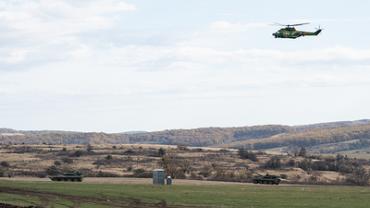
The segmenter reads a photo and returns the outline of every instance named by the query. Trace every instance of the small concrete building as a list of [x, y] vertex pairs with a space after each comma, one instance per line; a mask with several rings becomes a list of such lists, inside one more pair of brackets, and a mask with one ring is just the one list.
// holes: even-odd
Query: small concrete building
[[164, 185], [165, 183], [165, 170], [163, 169], [155, 169], [153, 172], [153, 184], [158, 185]]

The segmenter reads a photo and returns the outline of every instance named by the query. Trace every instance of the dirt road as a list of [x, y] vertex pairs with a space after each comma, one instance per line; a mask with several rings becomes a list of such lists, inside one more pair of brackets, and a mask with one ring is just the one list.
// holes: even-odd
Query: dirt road
[[[84, 179], [82, 183], [95, 184], [152, 184], [152, 179], [150, 178], [126, 178], [116, 177], [111, 178], [99, 177], [89, 177]], [[246, 184], [244, 183], [225, 182], [211, 181], [189, 180], [175, 179], [173, 182], [178, 185], [225, 185], [229, 184], [231, 185], [242, 184]], [[15, 177], [11, 178], [0, 178], [0, 180], [17, 181], [23, 181], [44, 182], [51, 182], [51, 180], [47, 178], [22, 177]]]
[[[87, 177], [80, 183], [91, 184], [123, 184], [121, 185], [128, 184], [148, 184], [148, 185], [152, 184], [152, 178], [135, 178], [113, 177]], [[174, 185], [190, 185], [194, 186], [213, 185], [231, 185], [264, 186], [270, 186], [272, 185], [267, 185], [248, 183], [232, 182], [212, 181], [190, 180], [176, 179], [172, 181]], [[14, 177], [12, 178], [0, 178], [0, 180], [15, 181], [26, 181], [39, 182], [43, 182], [58, 183], [52, 181], [48, 178], [23, 177]], [[316, 185], [299, 184], [295, 184], [283, 183], [278, 186], [301, 187], [314, 186]], [[72, 183], [77, 183], [76, 181]]]

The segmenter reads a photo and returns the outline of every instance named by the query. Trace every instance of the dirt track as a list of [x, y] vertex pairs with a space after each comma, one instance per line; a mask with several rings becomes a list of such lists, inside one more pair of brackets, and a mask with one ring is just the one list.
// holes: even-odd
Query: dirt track
[[[148, 185], [152, 184], [152, 179], [148, 178], [134, 178], [112, 177], [113, 178], [105, 177], [89, 177], [84, 179], [81, 183], [90, 184], [140, 184], [140, 185], [144, 184], [148, 184]], [[259, 184], [259, 185], [251, 183], [230, 182], [214, 181], [189, 180], [175, 179], [173, 182], [174, 185], [190, 185], [194, 186], [209, 185], [232, 185], [265, 186], [272, 186], [270, 185], [263, 185]], [[56, 183], [47, 178], [24, 177], [16, 177], [12, 178], [0, 178], [0, 180], [15, 181], [22, 181], [41, 182], [45, 182]], [[279, 185], [280, 186], [315, 186], [313, 185], [291, 184], [284, 183]]]
[[[148, 178], [115, 178], [110, 178], [98, 177], [96, 178], [90, 177], [88, 178], [84, 178], [83, 182], [81, 183], [94, 184], [152, 184], [152, 179]], [[175, 181], [174, 179], [174, 184], [181, 185], [225, 185], [229, 184], [230, 185], [243, 184], [245, 185], [246, 183], [223, 182], [213, 181], [188, 180], [186, 180], [176, 179]], [[45, 182], [51, 182], [51, 180], [47, 178], [22, 177], [15, 177], [13, 178], [1, 178], [0, 180], [19, 181]]]

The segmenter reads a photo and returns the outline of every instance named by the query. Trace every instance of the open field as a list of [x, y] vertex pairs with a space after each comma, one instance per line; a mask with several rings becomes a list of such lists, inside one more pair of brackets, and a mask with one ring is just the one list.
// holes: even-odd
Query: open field
[[41, 205], [45, 207], [161, 207], [218, 207], [222, 208], [273, 207], [277, 208], [282, 207], [286, 208], [293, 207], [317, 208], [321, 207], [330, 208], [346, 208], [350, 207], [355, 208], [368, 207], [370, 203], [370, 188], [366, 187], [334, 186], [259, 186], [253, 185], [216, 183], [196, 186], [187, 184], [168, 186], [155, 186], [147, 184], [107, 184], [85, 183], [65, 183], [43, 182], [18, 181], [0, 180], [0, 202], [22, 205]]
[[[355, 162], [362, 164], [366, 169], [370, 169], [370, 160], [356, 161], [346, 160], [341, 167], [349, 167], [341, 172], [332, 165], [339, 163], [335, 161], [336, 156], [331, 155], [324, 158], [313, 158], [282, 154], [271, 154], [260, 152], [254, 152], [255, 159], [241, 157], [237, 150], [232, 149], [198, 148], [176, 146], [156, 145], [149, 146], [136, 144], [137, 145], [12, 145], [0, 146], [0, 177], [43, 177], [59, 173], [77, 171], [88, 177], [151, 177], [152, 170], [158, 168], [165, 168], [170, 175], [177, 179], [209, 180], [239, 182], [251, 182], [252, 177], [259, 174], [283, 175], [292, 183], [327, 184], [342, 184], [347, 182], [346, 177], [353, 178], [350, 174], [352, 169], [351, 165]], [[270, 168], [265, 165], [274, 157], [278, 158], [279, 166]], [[305, 160], [308, 164], [303, 164]]]

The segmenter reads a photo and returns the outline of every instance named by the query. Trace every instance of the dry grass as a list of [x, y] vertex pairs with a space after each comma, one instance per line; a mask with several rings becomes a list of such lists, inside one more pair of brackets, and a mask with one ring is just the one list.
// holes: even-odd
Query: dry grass
[[[90, 176], [96, 176], [99, 172], [113, 176], [122, 177], [128, 176], [132, 177], [135, 169], [143, 169], [149, 173], [154, 169], [162, 167], [161, 158], [157, 155], [160, 148], [165, 149], [168, 155], [173, 159], [176, 166], [182, 167], [186, 162], [189, 166], [185, 174], [186, 179], [220, 180], [239, 181], [250, 181], [252, 175], [261, 174], [286, 175], [290, 181], [301, 182], [305, 182], [310, 181], [313, 176], [320, 182], [328, 183], [337, 181], [338, 178], [343, 180], [343, 176], [334, 172], [321, 172], [317, 171], [310, 174], [298, 168], [284, 168], [277, 170], [267, 170], [263, 168], [263, 164], [271, 158], [271, 155], [263, 154], [258, 154], [258, 162], [253, 162], [246, 159], [240, 159], [237, 151], [221, 151], [218, 149], [209, 148], [205, 149], [179, 149], [175, 146], [161, 145], [151, 145], [131, 144], [127, 145], [94, 145], [91, 153], [86, 153], [86, 146], [82, 145], [26, 145], [0, 146], [0, 161], [7, 161], [10, 165], [9, 172], [19, 173], [30, 172], [44, 171], [58, 160], [61, 164], [60, 169], [67, 170], [74, 170], [89, 171]], [[286, 155], [280, 155], [283, 164], [293, 157]], [[27, 147], [30, 151], [25, 153], [17, 152], [20, 148]], [[79, 157], [74, 157], [73, 155], [77, 150], [85, 152]], [[63, 158], [68, 158], [73, 160], [72, 164], [63, 163]], [[112, 155], [112, 160], [106, 160], [107, 155]], [[297, 162], [303, 159], [302, 158], [294, 158]]]

